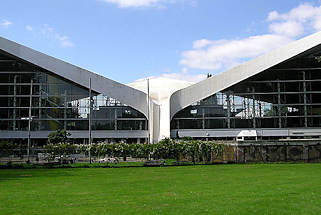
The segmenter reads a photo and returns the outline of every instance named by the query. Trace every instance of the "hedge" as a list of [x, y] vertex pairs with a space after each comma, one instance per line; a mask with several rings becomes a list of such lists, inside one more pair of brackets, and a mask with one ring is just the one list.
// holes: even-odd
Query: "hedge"
[[186, 160], [192, 160], [193, 162], [200, 161], [211, 161], [222, 153], [224, 149], [224, 145], [206, 141], [194, 140], [184, 140], [180, 141], [169, 139], [164, 139], [156, 144], [128, 144], [123, 142], [119, 143], [105, 143], [105, 142], [90, 144], [92, 145], [84, 144], [73, 144], [69, 143], [49, 144], [44, 147], [48, 150], [46, 151], [53, 156], [60, 155], [66, 155], [80, 153], [87, 154], [88, 156], [90, 150], [91, 156], [100, 157], [122, 157], [125, 159], [128, 157], [150, 159], [165, 159]]

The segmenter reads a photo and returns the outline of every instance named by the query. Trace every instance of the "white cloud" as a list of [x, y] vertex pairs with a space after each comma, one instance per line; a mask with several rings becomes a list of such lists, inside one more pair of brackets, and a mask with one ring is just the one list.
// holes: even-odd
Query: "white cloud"
[[187, 81], [191, 82], [196, 83], [205, 79], [206, 79], [207, 76], [204, 74], [190, 74], [183, 71], [182, 72], [172, 73], [166, 73], [159, 76], [157, 77], [160, 77], [172, 79]]
[[13, 23], [5, 19], [2, 19], [1, 23], [0, 21], [0, 26], [3, 27], [7, 27], [13, 24]]
[[58, 34], [56, 34], [56, 37], [58, 41], [59, 41], [61, 46], [64, 47], [72, 47], [74, 46], [73, 42], [71, 42], [69, 38], [66, 36], [61, 36]]
[[32, 26], [28, 25], [26, 25], [26, 30], [31, 31], [33, 30]]
[[313, 21], [313, 26], [315, 30], [320, 31], [321, 29], [321, 15], [317, 16], [316, 15], [314, 22]]
[[193, 48], [195, 49], [199, 49], [204, 47], [212, 43], [212, 41], [206, 39], [203, 39], [195, 41], [193, 43]]
[[269, 27], [270, 31], [279, 35], [284, 35], [290, 37], [295, 37], [304, 33], [304, 28], [302, 24], [302, 23], [295, 21], [287, 21], [285, 22], [277, 23], [273, 23], [269, 25]]
[[74, 45], [74, 44], [67, 35], [62, 35], [56, 32], [54, 28], [53, 28], [47, 24], [46, 24], [44, 25], [43, 25], [40, 31], [43, 36], [48, 39], [52, 41], [57, 41], [61, 47], [66, 48], [75, 46]]
[[[207, 75], [203, 74], [194, 74], [190, 73], [188, 69], [185, 67], [184, 67], [181, 72], [172, 72], [167, 69], [163, 72], [165, 73], [158, 76], [152, 76], [147, 78], [152, 79], [156, 79], [161, 78], [178, 80], [191, 82], [192, 83], [196, 83], [205, 79], [206, 79]], [[138, 81], [145, 80], [143, 79], [138, 79]]]
[[283, 33], [293, 37], [299, 36], [306, 32], [311, 32], [321, 30], [321, 6], [315, 6], [308, 3], [304, 3], [286, 13], [279, 13], [275, 11], [270, 12], [268, 16], [267, 21], [271, 22], [270, 27], [271, 32], [279, 33]]
[[285, 13], [281, 14], [276, 11], [273, 11], [269, 13], [267, 20], [270, 21], [278, 21], [282, 20], [285, 21], [292, 20], [296, 20], [302, 22], [308, 21], [309, 19], [313, 19], [316, 15], [320, 13], [320, 11], [321, 7], [316, 6], [312, 6], [314, 5], [308, 3], [304, 3], [295, 8], [294, 8], [287, 13]]
[[216, 71], [230, 68], [250, 59], [256, 57], [286, 44], [305, 34], [312, 33], [321, 29], [321, 6], [313, 6], [315, 5], [304, 3], [286, 13], [280, 13], [276, 11], [270, 12], [267, 17], [268, 27], [269, 33], [258, 35], [240, 39], [224, 40], [214, 40], [204, 39], [193, 41], [193, 47], [191, 50], [183, 51], [180, 63], [187, 68], [191, 68]]
[[44, 36], [52, 34], [52, 32], [55, 30], [47, 24], [44, 24], [42, 28], [41, 27], [41, 32]]
[[182, 53], [182, 58], [179, 64], [193, 68], [208, 70], [218, 70], [224, 68], [229, 68], [238, 64], [250, 58], [252, 58], [262, 54], [270, 50], [278, 47], [287, 43], [291, 41], [290, 39], [284, 36], [278, 35], [268, 34], [263, 35], [253, 36], [248, 38], [236, 40], [225, 40], [211, 41], [208, 46], [202, 47], [202, 49], [198, 49], [186, 51]]
[[134, 8], [151, 7], [155, 7], [162, 8], [167, 4], [179, 3], [191, 5], [189, 6], [194, 7], [197, 5], [197, 0], [100, 0], [107, 3], [114, 4], [121, 8]]
[[103, 0], [108, 3], [112, 3], [117, 5], [122, 8], [135, 7], [147, 7], [159, 5], [161, 3], [166, 2], [163, 0]]
[[277, 11], [273, 11], [271, 12], [270, 12], [267, 19], [268, 21], [272, 21], [278, 19], [279, 17], [279, 13]]

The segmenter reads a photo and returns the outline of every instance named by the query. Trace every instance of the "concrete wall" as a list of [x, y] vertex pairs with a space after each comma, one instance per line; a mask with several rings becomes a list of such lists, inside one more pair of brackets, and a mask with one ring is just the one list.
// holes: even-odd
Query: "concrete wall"
[[257, 142], [238, 143], [230, 144], [226, 144], [226, 148], [223, 153], [219, 156], [215, 158], [215, 162], [239, 163], [243, 163], [274, 162], [321, 162], [321, 141], [306, 141], [302, 141], [268, 142], [267, 141]]

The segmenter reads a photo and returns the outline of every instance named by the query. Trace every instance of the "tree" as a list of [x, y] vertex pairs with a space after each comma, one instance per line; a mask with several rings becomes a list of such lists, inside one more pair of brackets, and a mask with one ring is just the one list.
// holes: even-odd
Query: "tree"
[[8, 162], [10, 165], [11, 161], [11, 155], [15, 154], [14, 153], [14, 144], [12, 142], [4, 141], [0, 141], [0, 154], [4, 153], [4, 154], [8, 156], [9, 161]]
[[48, 136], [48, 142], [51, 144], [64, 143], [68, 142], [68, 136], [70, 136], [70, 132], [69, 134], [65, 129], [59, 129], [55, 131], [50, 133]]

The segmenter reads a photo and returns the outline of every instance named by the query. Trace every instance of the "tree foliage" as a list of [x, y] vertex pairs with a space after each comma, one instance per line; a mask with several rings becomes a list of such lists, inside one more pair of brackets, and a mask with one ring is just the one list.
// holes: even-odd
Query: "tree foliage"
[[209, 162], [216, 156], [223, 152], [224, 149], [222, 144], [218, 144], [214, 142], [209, 142], [194, 140], [177, 141], [170, 139], [164, 139], [156, 144], [127, 144], [123, 142], [119, 143], [103, 143], [105, 142], [90, 144], [92, 145], [84, 144], [76, 145], [68, 143], [58, 144], [50, 144], [46, 146], [49, 153], [56, 155], [66, 155], [80, 152], [88, 155], [90, 150], [91, 156], [102, 157], [123, 157], [124, 159], [128, 157], [150, 159], [174, 159], [178, 161], [181, 160], [190, 160], [194, 162], [201, 161]]
[[70, 136], [70, 132], [69, 134], [65, 129], [59, 129], [55, 131], [50, 133], [48, 136], [48, 140], [49, 144], [53, 144], [64, 143], [68, 142], [68, 136]]

